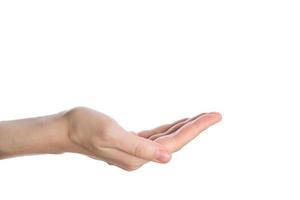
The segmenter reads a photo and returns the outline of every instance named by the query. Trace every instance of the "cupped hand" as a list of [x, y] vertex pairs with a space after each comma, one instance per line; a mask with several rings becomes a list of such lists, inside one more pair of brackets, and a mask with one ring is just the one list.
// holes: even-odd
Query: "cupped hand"
[[70, 139], [70, 151], [84, 154], [93, 158], [101, 160], [129, 171], [137, 169], [147, 162], [152, 161], [160, 163], [167, 163], [171, 158], [171, 154], [179, 150], [203, 131], [221, 120], [221, 115], [215, 112], [209, 113], [203, 113], [192, 118], [185, 118], [172, 123], [160, 126], [151, 130], [147, 130], [136, 133], [124, 130], [115, 120], [104, 114], [88, 108], [83, 107], [79, 107], [71, 110], [66, 113], [68, 124], [68, 135]]

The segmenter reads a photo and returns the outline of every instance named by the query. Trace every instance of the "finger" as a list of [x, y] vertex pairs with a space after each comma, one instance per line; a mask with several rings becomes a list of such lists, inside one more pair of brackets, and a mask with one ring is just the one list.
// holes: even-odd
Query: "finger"
[[144, 138], [134, 134], [126, 132], [123, 132], [118, 135], [118, 139], [116, 142], [116, 148], [120, 150], [140, 158], [146, 160], [150, 160], [155, 162], [164, 163], [168, 162], [171, 158], [170, 154], [165, 147], [158, 143]]
[[164, 132], [170, 128], [171, 127], [177, 124], [178, 123], [179, 123], [188, 119], [189, 118], [185, 118], [181, 119], [169, 124], [162, 125], [153, 129], [149, 130], [142, 131], [137, 134], [142, 137], [147, 138], [155, 134], [159, 133]]
[[186, 120], [176, 124], [168, 129], [166, 132], [162, 132], [151, 136], [152, 137], [149, 137], [150, 140], [154, 140], [158, 138], [159, 137], [170, 134], [176, 131], [187, 123], [188, 123], [198, 118], [198, 117], [203, 115], [207, 113], [200, 113], [202, 114], [198, 114], [198, 115], [191, 118], [189, 118]]
[[186, 124], [175, 132], [171, 134], [157, 138], [158, 139], [154, 140], [163, 145], [167, 148], [169, 152], [176, 152], [206, 129], [216, 123], [220, 121], [222, 117], [219, 113], [208, 113], [210, 114], [203, 115], [199, 117], [195, 120]]
[[131, 171], [137, 169], [146, 163], [148, 161], [139, 158], [127, 153], [116, 149], [108, 148], [100, 148], [96, 151], [99, 156], [101, 156], [100, 159], [105, 161], [109, 163], [119, 167], [128, 171]]

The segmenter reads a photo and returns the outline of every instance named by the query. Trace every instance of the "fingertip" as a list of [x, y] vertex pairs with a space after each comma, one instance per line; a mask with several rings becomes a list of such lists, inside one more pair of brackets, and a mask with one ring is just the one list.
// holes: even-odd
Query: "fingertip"
[[171, 159], [172, 156], [171, 155], [165, 148], [159, 148], [156, 153], [155, 159], [154, 161], [161, 163], [168, 163]]
[[217, 120], [217, 121], [221, 121], [222, 119], [222, 114], [218, 112], [211, 112], [208, 114], [215, 116]]

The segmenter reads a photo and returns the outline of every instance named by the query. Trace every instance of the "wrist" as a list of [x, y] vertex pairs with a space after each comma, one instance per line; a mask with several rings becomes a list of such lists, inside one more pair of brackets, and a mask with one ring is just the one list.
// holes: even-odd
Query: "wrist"
[[45, 134], [45, 139], [50, 141], [48, 145], [52, 148], [49, 152], [50, 153], [57, 154], [67, 152], [72, 152], [73, 147], [73, 143], [71, 141], [69, 137], [69, 122], [68, 118], [66, 114], [68, 112], [61, 112], [54, 115], [47, 117], [45, 117], [45, 125], [44, 129], [50, 134]]
[[80, 108], [76, 107], [74, 108], [69, 110], [61, 113], [58, 113], [58, 121], [61, 121], [62, 126], [64, 127], [63, 136], [62, 138], [61, 136], [61, 143], [57, 143], [62, 147], [63, 152], [79, 153], [84, 154], [90, 154], [84, 149], [83, 149], [77, 140], [78, 138], [74, 136], [77, 131], [76, 127], [79, 123], [75, 121], [78, 116], [78, 110], [80, 110]]

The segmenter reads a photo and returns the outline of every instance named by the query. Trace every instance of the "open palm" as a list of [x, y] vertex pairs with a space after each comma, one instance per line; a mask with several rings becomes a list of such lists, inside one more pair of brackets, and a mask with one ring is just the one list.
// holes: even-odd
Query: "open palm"
[[123, 128], [114, 120], [110, 117], [100, 112], [87, 108], [77, 108], [70, 111], [67, 115], [70, 124], [69, 131], [70, 142], [74, 144], [71, 151], [84, 154], [96, 159], [105, 161], [109, 164], [115, 165], [123, 169], [130, 171], [137, 169], [147, 162], [152, 161], [160, 163], [167, 163], [171, 158], [171, 154], [179, 150], [180, 149], [205, 129], [221, 120], [221, 115], [218, 113], [204, 113], [191, 118], [185, 118], [170, 124], [165, 124], [151, 130], [147, 130], [136, 133], [127, 131]]

